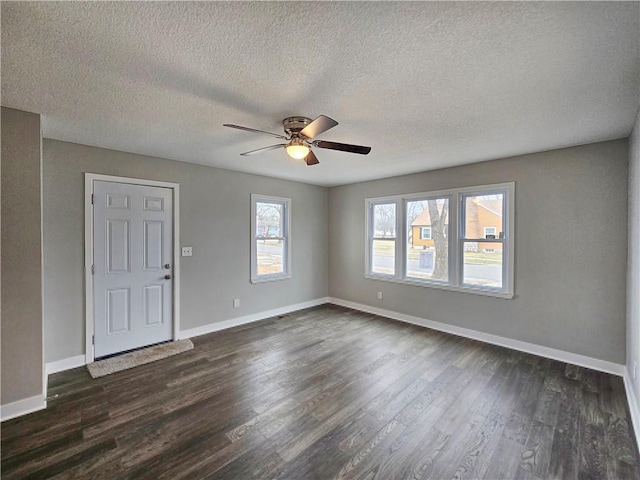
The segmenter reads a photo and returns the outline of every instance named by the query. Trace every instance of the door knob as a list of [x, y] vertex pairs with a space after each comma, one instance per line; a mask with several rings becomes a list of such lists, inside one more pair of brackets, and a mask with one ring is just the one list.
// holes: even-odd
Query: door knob
[[164, 279], [168, 280], [171, 279], [171, 275], [168, 274], [164, 276]]
[[164, 265], [164, 269], [170, 269], [171, 267], [172, 266], [168, 263]]

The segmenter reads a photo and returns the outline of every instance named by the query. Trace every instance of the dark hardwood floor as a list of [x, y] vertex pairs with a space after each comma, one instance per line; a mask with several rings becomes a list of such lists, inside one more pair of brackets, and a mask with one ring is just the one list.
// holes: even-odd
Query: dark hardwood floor
[[167, 359], [95, 380], [82, 368], [52, 375], [49, 380], [49, 409], [2, 424], [2, 478], [201, 479], [450, 479], [475, 478], [560, 479], [639, 478], [638, 457], [621, 378], [333, 306], [324, 306], [193, 339], [196, 349]]

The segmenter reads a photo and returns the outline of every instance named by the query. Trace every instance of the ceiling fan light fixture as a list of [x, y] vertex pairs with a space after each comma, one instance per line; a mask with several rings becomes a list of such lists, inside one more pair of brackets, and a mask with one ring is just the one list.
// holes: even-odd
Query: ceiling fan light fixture
[[290, 143], [285, 147], [287, 153], [291, 158], [299, 160], [300, 159], [304, 159], [308, 155], [310, 151], [310, 147], [305, 144], [302, 140], [296, 139], [292, 139]]
[[318, 159], [312, 150], [312, 147], [366, 155], [371, 151], [371, 147], [320, 140], [314, 140], [315, 137], [338, 125], [336, 121], [324, 115], [320, 115], [316, 119], [312, 120], [306, 117], [298, 116], [285, 118], [282, 122], [286, 136], [233, 124], [223, 124], [223, 126], [254, 133], [264, 134], [285, 140], [289, 142], [269, 146], [242, 153], [243, 156], [256, 154], [284, 147], [288, 155], [295, 160], [303, 160], [308, 167], [319, 163]]

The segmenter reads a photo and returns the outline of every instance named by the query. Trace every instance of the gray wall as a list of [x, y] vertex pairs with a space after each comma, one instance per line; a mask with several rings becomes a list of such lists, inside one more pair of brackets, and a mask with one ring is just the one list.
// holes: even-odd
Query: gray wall
[[1, 342], [2, 387], [0, 403], [5, 404], [43, 394], [43, 348], [41, 228], [42, 224], [41, 203], [41, 131], [39, 115], [2, 107], [1, 112], [2, 141], [1, 200], [3, 211], [1, 222], [2, 249], [1, 254], [1, 289], [2, 303]]
[[[340, 187], [328, 190], [308, 185], [44, 139], [45, 307], [46, 361], [53, 361], [84, 353], [83, 260], [83, 172], [89, 172], [172, 181], [181, 183], [181, 244], [194, 246], [194, 257], [182, 259], [182, 325], [186, 329], [325, 296], [327, 292], [335, 297], [619, 363], [625, 363], [625, 324], [627, 193], [627, 140], [620, 140]], [[516, 181], [516, 297], [508, 300], [364, 279], [364, 198], [508, 181]], [[249, 193], [289, 196], [293, 199], [293, 279], [258, 285], [249, 284]], [[241, 309], [232, 309], [232, 298], [241, 298]], [[375, 299], [379, 289], [385, 293], [383, 301]]]
[[[634, 360], [640, 364], [640, 112], [639, 112], [629, 140], [629, 200], [628, 213], [629, 217], [628, 240], [627, 298], [627, 367], [631, 374]], [[636, 400], [640, 400], [640, 379], [632, 380], [633, 388], [635, 392]]]
[[[181, 257], [181, 326], [183, 330], [211, 324], [233, 318], [327, 296], [328, 285], [328, 192], [326, 188], [207, 167], [45, 139], [43, 155], [43, 166], [45, 281], [45, 350], [47, 362], [84, 354], [84, 286], [83, 267], [84, 235], [84, 172], [175, 182], [180, 184], [180, 223], [181, 245], [193, 247], [193, 257]], [[292, 198], [292, 279], [258, 284], [250, 284], [249, 236], [250, 232], [250, 193], [256, 193], [288, 197]], [[241, 299], [241, 307], [233, 310], [231, 301], [235, 298]]]
[[[627, 139], [589, 145], [332, 188], [329, 193], [330, 224], [329, 291], [331, 296], [423, 318], [623, 364], [625, 360], [625, 320], [627, 228]], [[516, 181], [515, 298], [509, 300], [415, 286], [397, 284], [364, 278], [365, 260], [365, 198], [494, 183]], [[377, 300], [376, 291], [384, 291], [384, 300]]]

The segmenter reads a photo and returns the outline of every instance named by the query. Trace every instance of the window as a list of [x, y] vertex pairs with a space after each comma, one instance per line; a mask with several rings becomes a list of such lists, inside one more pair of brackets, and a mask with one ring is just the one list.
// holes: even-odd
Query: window
[[252, 208], [251, 215], [251, 230], [252, 234], [251, 247], [251, 281], [255, 283], [259, 282], [284, 279], [290, 277], [290, 199], [252, 194], [251, 199]]
[[380, 198], [367, 199], [367, 230], [366, 277], [416, 285], [454, 290], [508, 298], [513, 297], [513, 265], [514, 183], [500, 184]]
[[461, 206], [462, 230], [459, 245], [462, 252], [462, 268], [461, 283], [466, 286], [502, 290], [504, 273], [503, 238], [497, 238], [498, 228], [493, 225], [499, 224], [501, 233], [505, 231], [505, 208], [506, 190], [489, 191], [465, 194], [461, 194]]
[[370, 245], [369, 249], [372, 253], [370, 257], [371, 261], [371, 272], [380, 275], [393, 275], [395, 271], [396, 241], [396, 203], [380, 203], [371, 205], [372, 216], [370, 238]]
[[424, 197], [405, 201], [406, 209], [406, 229], [410, 239], [405, 256], [406, 278], [440, 281], [447, 281], [449, 268], [448, 261], [448, 243], [446, 239], [446, 228], [449, 216], [449, 201], [448, 197], [436, 198], [430, 198]]
[[497, 238], [497, 228], [495, 227], [484, 227], [484, 238], [486, 239], [490, 239]]

